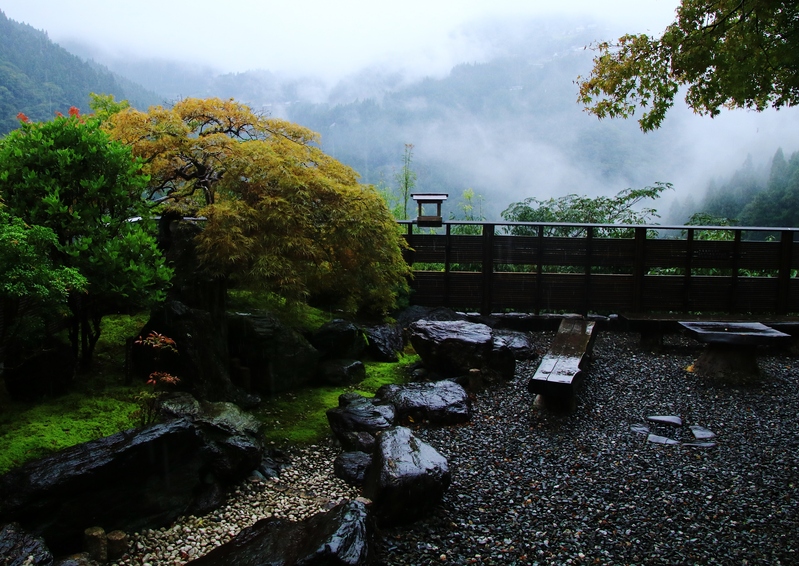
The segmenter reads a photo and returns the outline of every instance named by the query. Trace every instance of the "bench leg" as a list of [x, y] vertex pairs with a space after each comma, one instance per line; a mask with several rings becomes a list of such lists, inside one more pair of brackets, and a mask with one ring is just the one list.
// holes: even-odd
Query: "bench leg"
[[576, 411], [576, 397], [572, 396], [565, 397], [539, 394], [534, 397], [533, 408], [536, 410], [549, 412], [570, 414]]

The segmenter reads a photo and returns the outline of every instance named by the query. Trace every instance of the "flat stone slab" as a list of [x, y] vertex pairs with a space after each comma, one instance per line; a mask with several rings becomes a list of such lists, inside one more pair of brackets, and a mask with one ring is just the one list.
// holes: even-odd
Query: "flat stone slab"
[[653, 415], [651, 416], [647, 416], [648, 421], [657, 423], [664, 424], [672, 425], [677, 427], [682, 426], [683, 422], [679, 416], [663, 415]]
[[695, 339], [706, 344], [736, 346], [747, 346], [770, 345], [790, 340], [791, 336], [758, 322], [724, 322], [682, 321], [678, 323], [685, 328]]

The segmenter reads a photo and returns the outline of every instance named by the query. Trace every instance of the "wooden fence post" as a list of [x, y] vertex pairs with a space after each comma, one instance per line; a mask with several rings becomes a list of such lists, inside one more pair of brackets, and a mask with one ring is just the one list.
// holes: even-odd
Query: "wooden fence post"
[[786, 315], [789, 309], [790, 289], [791, 267], [793, 247], [793, 232], [785, 230], [781, 232], [777, 298], [776, 312], [780, 315]]
[[482, 271], [482, 294], [481, 315], [491, 315], [493, 294], [493, 287], [494, 255], [493, 251], [494, 231], [494, 224], [483, 224], [483, 248]]
[[643, 309], [643, 296], [644, 278], [646, 274], [645, 259], [646, 238], [647, 234], [646, 228], [642, 227], [635, 227], [635, 246], [633, 271], [634, 279], [633, 285], [632, 312], [641, 312]]

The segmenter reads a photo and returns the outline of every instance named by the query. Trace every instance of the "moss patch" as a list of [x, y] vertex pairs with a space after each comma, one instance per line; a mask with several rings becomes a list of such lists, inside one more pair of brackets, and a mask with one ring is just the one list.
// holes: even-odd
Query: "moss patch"
[[326, 415], [327, 410], [337, 406], [339, 396], [345, 392], [354, 391], [366, 396], [372, 396], [379, 387], [385, 384], [407, 382], [407, 367], [419, 360], [417, 355], [406, 355], [397, 363], [386, 363], [370, 362], [365, 364], [367, 377], [360, 383], [350, 387], [323, 387], [309, 388], [286, 393], [265, 399], [255, 414], [265, 425], [266, 430], [265, 435], [267, 441], [278, 445], [291, 444], [306, 444], [320, 441], [330, 434], [330, 430]]
[[103, 317], [102, 331], [96, 347], [93, 364], [89, 371], [78, 374], [72, 387], [73, 392], [64, 396], [44, 400], [35, 404], [15, 402], [8, 398], [0, 381], [0, 474], [28, 461], [71, 446], [100, 438], [136, 426], [137, 422], [130, 416], [139, 406], [132, 400], [145, 386], [141, 383], [124, 386], [125, 339], [135, 337], [148, 318], [147, 312], [134, 315], [114, 315]]
[[108, 396], [100, 398], [88, 397], [82, 394], [74, 393], [33, 406], [16, 406], [10, 411], [5, 411], [0, 419], [0, 474], [31, 460], [65, 448], [113, 434], [136, 425], [131, 416], [138, 406], [129, 399], [127, 391], [115, 391], [118, 397]]

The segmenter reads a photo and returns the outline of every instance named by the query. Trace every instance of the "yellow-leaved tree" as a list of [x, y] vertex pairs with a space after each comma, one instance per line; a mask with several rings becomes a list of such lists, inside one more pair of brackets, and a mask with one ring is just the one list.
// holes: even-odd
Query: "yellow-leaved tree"
[[[212, 275], [232, 278], [239, 284], [272, 291], [293, 301], [324, 297], [330, 305], [350, 311], [383, 313], [391, 309], [399, 293], [407, 290], [408, 268], [402, 257], [403, 240], [382, 198], [371, 185], [358, 184], [358, 173], [319, 150], [316, 133], [290, 122], [257, 115], [245, 105], [232, 100], [186, 98], [169, 108], [153, 107], [145, 113], [127, 107], [108, 116], [105, 124], [113, 137], [131, 146], [135, 155], [145, 160], [145, 171], [150, 177], [150, 197], [186, 213], [200, 215], [208, 219], [196, 242], [201, 265]], [[108, 106], [108, 99], [97, 98], [95, 102]]]

